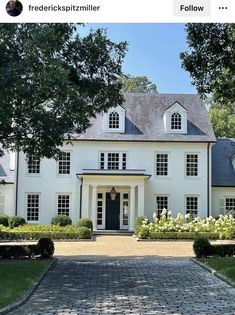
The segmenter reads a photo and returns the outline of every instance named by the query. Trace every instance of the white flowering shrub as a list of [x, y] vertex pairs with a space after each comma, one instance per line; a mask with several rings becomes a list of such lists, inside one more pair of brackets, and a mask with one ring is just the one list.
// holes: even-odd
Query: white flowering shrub
[[231, 239], [235, 237], [235, 218], [231, 215], [220, 215], [218, 220], [210, 216], [202, 220], [199, 216], [192, 219], [189, 214], [183, 215], [179, 213], [174, 219], [170, 211], [165, 210], [164, 208], [159, 218], [155, 212], [153, 215], [153, 222], [151, 222], [147, 219], [143, 220], [142, 226], [149, 229], [149, 234], [151, 238], [156, 238], [159, 236], [163, 236], [164, 239], [164, 233], [168, 233], [170, 236], [170, 238], [193, 238], [198, 235], [204, 233], [214, 238], [227, 239]]

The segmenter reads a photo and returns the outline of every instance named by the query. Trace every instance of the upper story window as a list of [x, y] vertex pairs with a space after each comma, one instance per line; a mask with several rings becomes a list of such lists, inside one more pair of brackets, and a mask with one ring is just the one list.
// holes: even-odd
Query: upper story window
[[186, 157], [186, 176], [195, 176], [193, 177], [198, 176], [198, 154], [187, 154]]
[[117, 107], [110, 108], [107, 113], [104, 113], [103, 124], [104, 122], [104, 131], [107, 132], [113, 132], [124, 133], [125, 131], [125, 118], [126, 110], [121, 106], [115, 106]]
[[158, 153], [160, 154], [156, 154], [156, 175], [159, 176], [168, 176], [168, 154], [166, 154]]
[[58, 174], [70, 174], [71, 162], [71, 153], [69, 152], [61, 152], [59, 157], [58, 164]]
[[119, 114], [116, 112], [111, 112], [109, 115], [109, 128], [114, 129], [118, 129], [119, 127]]
[[40, 174], [40, 159], [38, 158], [34, 155], [30, 155], [27, 160], [27, 173], [30, 174]]
[[178, 113], [173, 113], [171, 116], [171, 129], [174, 130], [181, 130], [181, 115]]
[[127, 157], [126, 153], [120, 152], [101, 152], [100, 155], [100, 164], [99, 162], [100, 169], [108, 169], [115, 170], [122, 169], [126, 169], [127, 165]]
[[187, 109], [182, 106], [179, 102], [176, 102], [170, 106], [167, 110], [165, 110], [163, 117], [165, 129], [166, 134], [167, 133], [174, 133], [187, 134]]

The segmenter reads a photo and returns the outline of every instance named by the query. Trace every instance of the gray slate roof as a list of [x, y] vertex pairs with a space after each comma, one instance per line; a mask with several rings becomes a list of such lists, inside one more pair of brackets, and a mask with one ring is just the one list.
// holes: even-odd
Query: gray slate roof
[[[125, 133], [103, 132], [103, 119], [102, 115], [98, 115], [96, 119], [91, 120], [92, 126], [84, 133], [80, 135], [74, 135], [74, 139], [85, 140], [100, 140], [123, 141], [173, 141], [177, 142], [184, 141], [188, 142], [192, 141], [197, 142], [212, 142], [216, 141], [213, 130], [209, 121], [208, 114], [204, 104], [198, 95], [182, 94], [168, 94], [146, 93], [124, 93], [125, 102], [121, 105], [126, 109]], [[165, 133], [163, 118], [164, 111], [177, 101], [188, 111], [188, 134], [173, 134]]]
[[235, 187], [235, 171], [232, 164], [231, 158], [235, 153], [235, 139], [231, 139], [221, 138], [222, 139], [218, 139], [216, 144], [212, 146], [212, 186], [223, 187]]
[[0, 156], [0, 181], [3, 180], [7, 183], [14, 183], [14, 175], [15, 171], [10, 170], [10, 156], [9, 152], [5, 151], [4, 150], [4, 155]]

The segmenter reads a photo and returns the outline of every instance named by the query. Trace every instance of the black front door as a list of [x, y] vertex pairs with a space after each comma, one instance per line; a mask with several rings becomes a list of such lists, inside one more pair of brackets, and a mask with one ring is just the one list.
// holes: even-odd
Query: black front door
[[120, 228], [120, 193], [117, 193], [116, 196], [115, 200], [111, 200], [110, 193], [106, 193], [106, 227], [104, 227], [108, 230], [119, 230]]

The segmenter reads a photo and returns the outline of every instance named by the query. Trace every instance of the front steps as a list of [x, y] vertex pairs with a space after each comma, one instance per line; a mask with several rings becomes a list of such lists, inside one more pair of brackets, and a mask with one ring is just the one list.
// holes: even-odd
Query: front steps
[[126, 230], [96, 230], [98, 231], [93, 231], [93, 235], [114, 235], [123, 236], [127, 235], [128, 236], [132, 236], [133, 234], [133, 232]]

